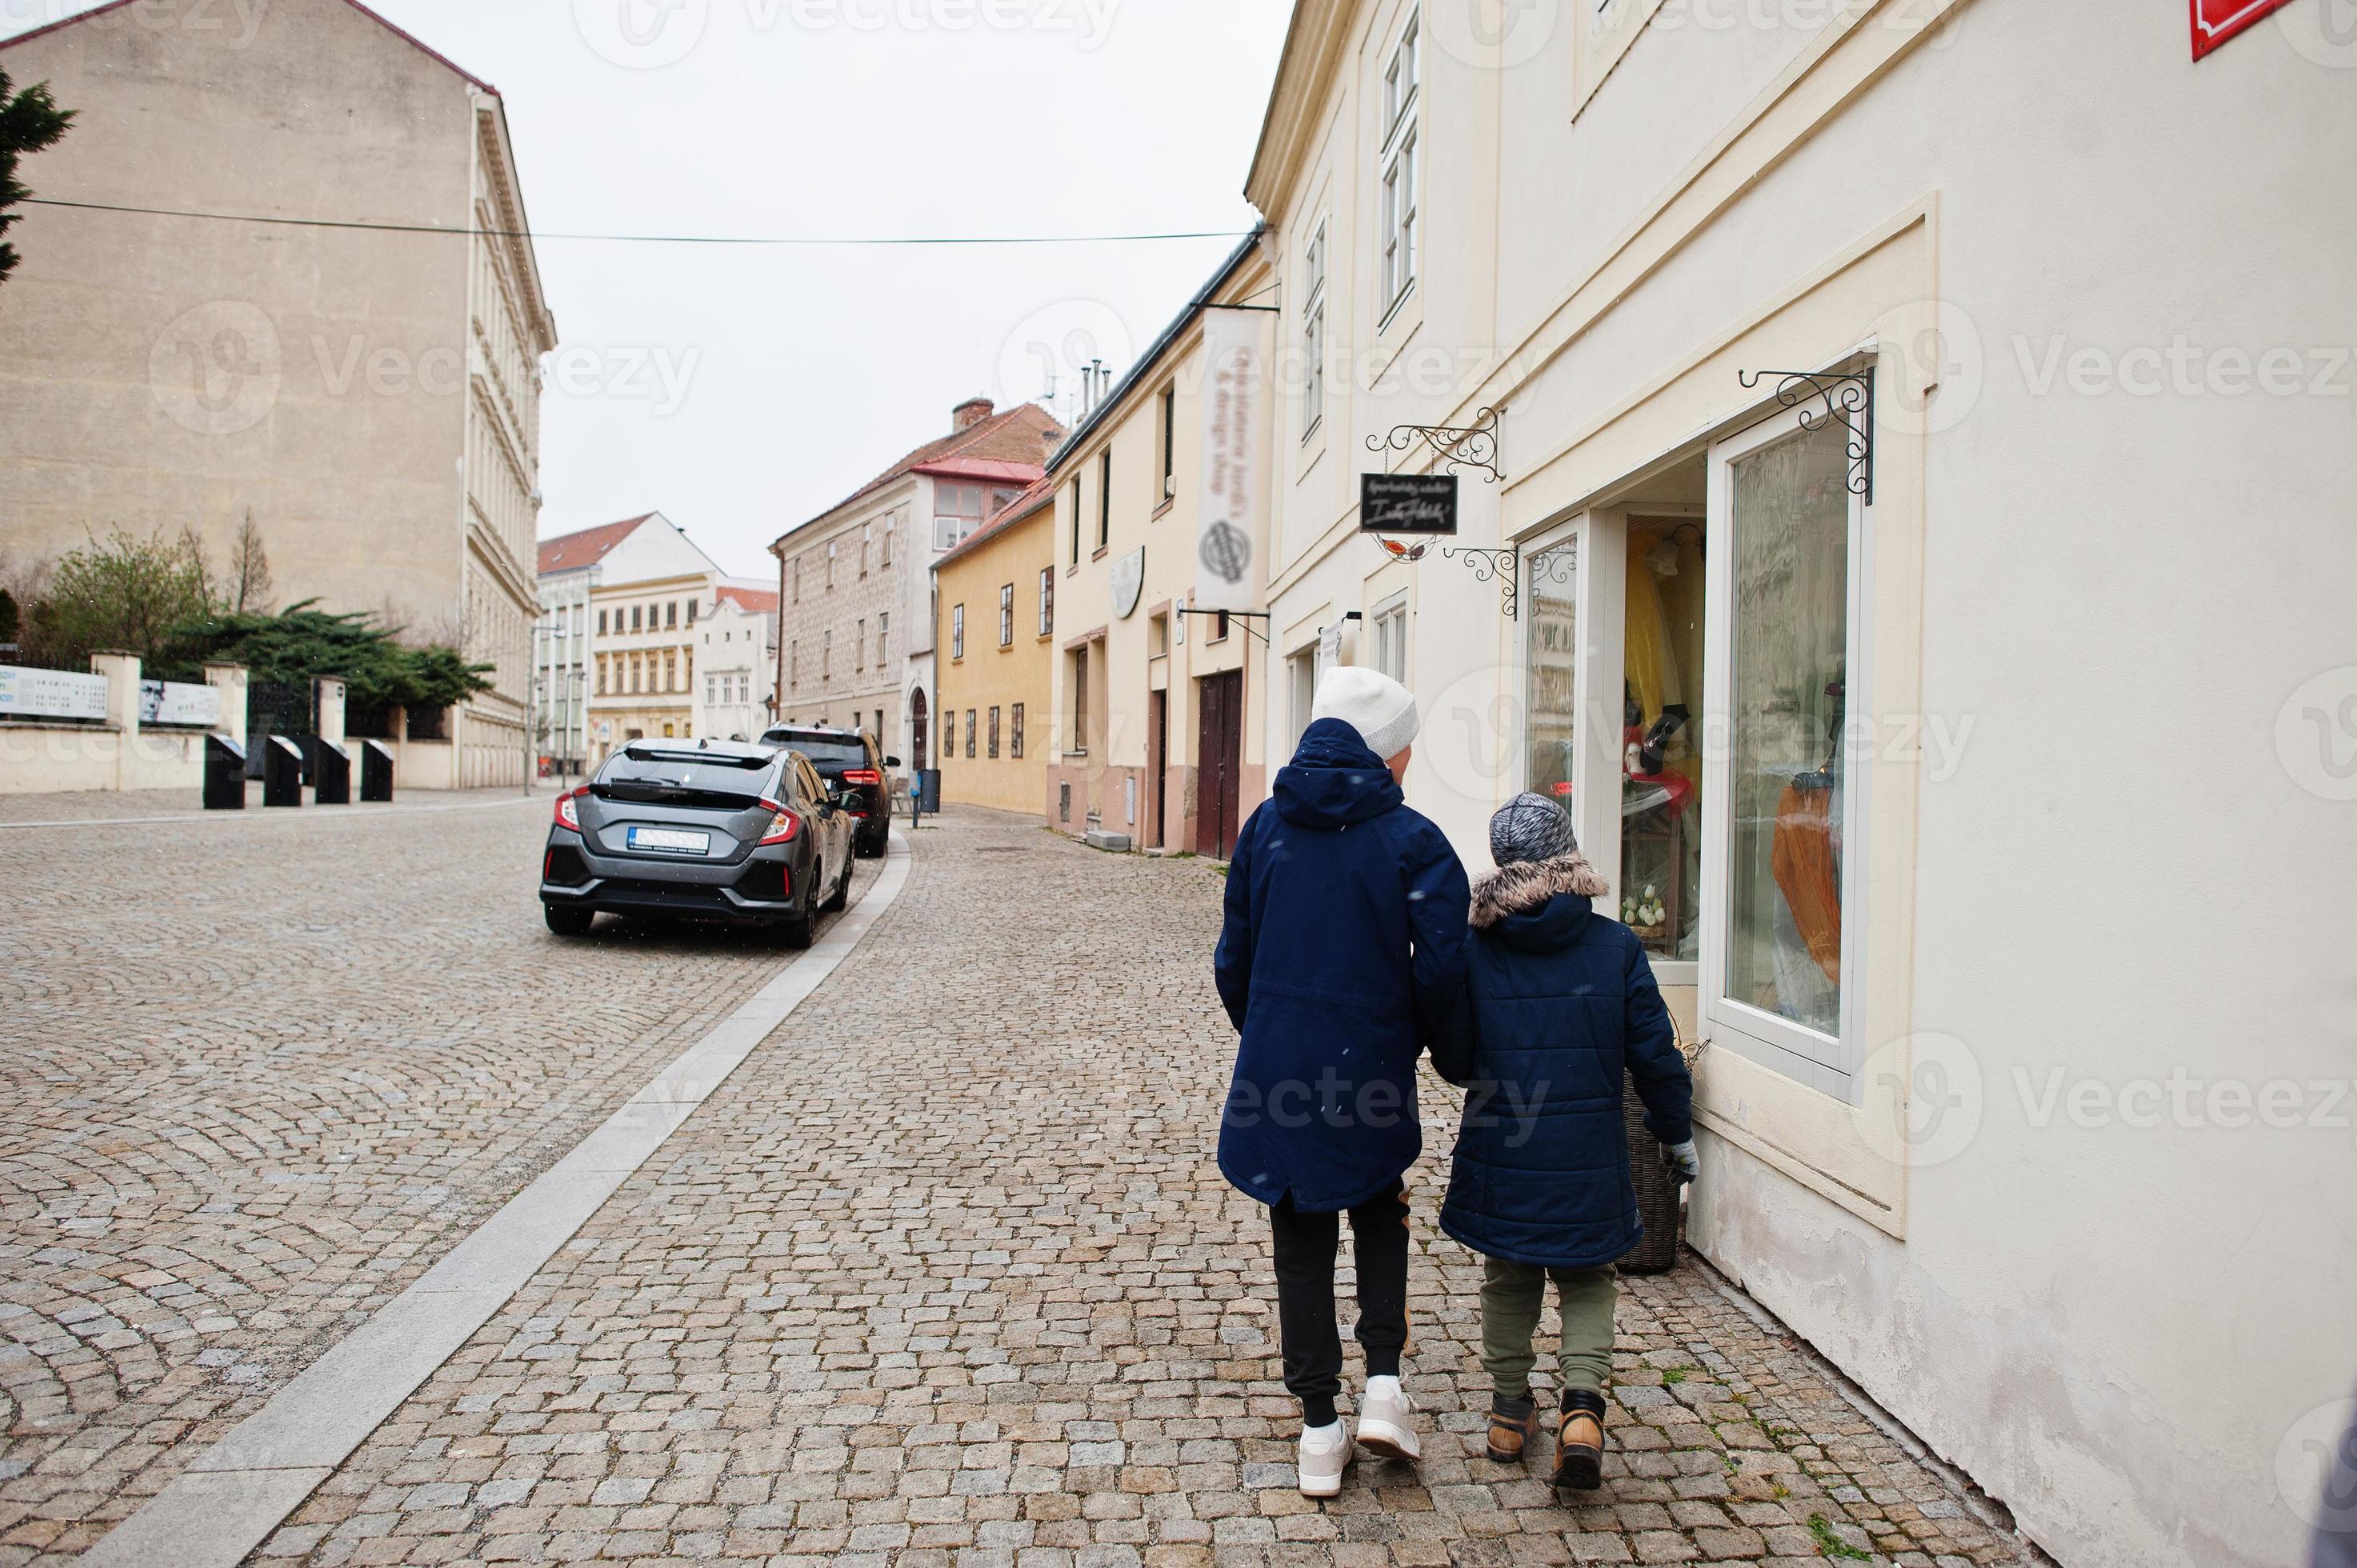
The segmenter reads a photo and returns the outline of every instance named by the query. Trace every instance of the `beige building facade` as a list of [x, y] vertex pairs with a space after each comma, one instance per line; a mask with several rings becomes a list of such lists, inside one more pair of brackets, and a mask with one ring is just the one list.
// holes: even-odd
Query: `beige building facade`
[[[1400, 0], [1300, 0], [1248, 186], [1282, 260], [1285, 337], [1301, 360], [1282, 398], [1268, 602], [1281, 701], [1262, 710], [1272, 751], [1297, 733], [1324, 628], [1343, 627], [1340, 656], [1403, 671], [1426, 709], [1406, 790], [1480, 870], [1489, 811], [1523, 787], [1563, 799], [1701, 1057], [1690, 1240], [1941, 1455], [1972, 1475], [2056, 1560], [2090, 1568], [2255, 1568], [2299, 1557], [2357, 1366], [2346, 1134], [2309, 1125], [2346, 1062], [2314, 1022], [2341, 1012], [2326, 946], [2357, 923], [2357, 836], [2347, 832], [2349, 731], [2318, 693], [2348, 690], [2345, 605], [2357, 541], [2323, 498], [2357, 487], [2341, 345], [2356, 331], [2357, 107], [2319, 6], [2295, 2], [2197, 59], [2182, 8], [1984, 0], [1709, 8], [1667, 3], [1465, 10]], [[1458, 457], [1460, 532], [1390, 549], [1358, 531], [1361, 471], [1444, 471]], [[2244, 1114], [2275, 1083], [2276, 1122]]]
[[1063, 433], [1052, 416], [1034, 403], [997, 412], [987, 398], [973, 398], [955, 406], [950, 433], [915, 448], [837, 506], [780, 536], [770, 548], [779, 562], [780, 639], [775, 683], [780, 722], [867, 729], [909, 768], [931, 767], [930, 729], [935, 709], [931, 564], [1040, 477], [1043, 462]]
[[492, 689], [446, 716], [447, 747], [418, 749], [411, 784], [514, 784], [524, 769], [532, 629], [539, 613], [532, 567], [538, 484], [540, 360], [557, 338], [539, 279], [500, 95], [352, 0], [276, 0], [210, 27], [160, 25], [152, 6], [110, 5], [0, 44], [0, 60], [18, 83], [44, 81], [78, 121], [38, 164], [40, 194], [60, 199], [167, 209], [447, 229], [446, 235], [27, 207], [12, 235], [25, 260], [9, 285], [5, 352], [0, 350], [0, 540], [21, 557], [52, 556], [119, 527], [138, 536], [195, 525], [220, 556], [249, 512], [266, 542], [278, 597], [379, 614], [417, 639], [447, 642], [491, 667]]
[[933, 564], [937, 742], [929, 755], [942, 774], [942, 800], [1038, 814], [1049, 767], [1053, 654], [1054, 491], [1043, 479], [1030, 487]]
[[585, 671], [587, 693], [587, 765], [593, 769], [620, 746], [640, 738], [681, 738], [708, 733], [698, 725], [699, 660], [705, 618], [727, 594], [746, 594], [759, 602], [767, 586], [730, 577], [675, 524], [658, 511], [540, 541], [538, 558], [544, 592], [581, 601], [588, 644], [578, 655]]
[[1190, 304], [1082, 421], [1049, 466], [1056, 499], [1054, 734], [1045, 806], [1049, 824], [1078, 837], [1092, 830], [1128, 837], [1135, 847], [1225, 857], [1267, 787], [1266, 663], [1258, 651], [1265, 622], [1255, 616], [1192, 614], [1201, 461], [1202, 324], [1207, 308], [1264, 308], [1274, 275], [1257, 237], [1238, 247]]

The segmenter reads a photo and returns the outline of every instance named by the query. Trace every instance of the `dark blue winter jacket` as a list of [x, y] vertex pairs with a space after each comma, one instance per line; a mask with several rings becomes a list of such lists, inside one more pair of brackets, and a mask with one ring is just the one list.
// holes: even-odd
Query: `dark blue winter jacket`
[[1439, 829], [1408, 807], [1384, 766], [1346, 722], [1315, 721], [1265, 801], [1242, 828], [1229, 869], [1223, 929], [1213, 961], [1220, 996], [1242, 1036], [1219, 1142], [1219, 1166], [1234, 1187], [1271, 1206], [1288, 1195], [1302, 1212], [1332, 1212], [1387, 1193], [1421, 1152], [1415, 1068], [1425, 1045], [1446, 1028], [1464, 998], [1461, 957], [1469, 890], [1462, 865]]
[[1592, 1267], [1613, 1262], [1632, 1249], [1641, 1236], [1622, 1111], [1624, 1064], [1647, 1109], [1646, 1126], [1665, 1145], [1691, 1139], [1691, 1079], [1645, 953], [1629, 928], [1590, 908], [1608, 886], [1582, 857], [1573, 856], [1505, 867], [1483, 879], [1475, 892], [1465, 961], [1469, 1002], [1460, 1026], [1434, 1047], [1436, 1068], [1467, 1090], [1450, 1185], [1439, 1219], [1444, 1231], [1482, 1254], [1548, 1267]]

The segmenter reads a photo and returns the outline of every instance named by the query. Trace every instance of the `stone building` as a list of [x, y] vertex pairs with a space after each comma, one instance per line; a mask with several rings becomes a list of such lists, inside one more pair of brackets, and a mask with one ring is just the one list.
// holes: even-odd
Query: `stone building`
[[933, 562], [1041, 477], [1043, 461], [1062, 437], [1062, 429], [1046, 410], [1029, 403], [1000, 413], [985, 397], [957, 404], [951, 432], [915, 448], [835, 507], [783, 534], [770, 547], [779, 562], [780, 631], [776, 686], [780, 721], [871, 729], [885, 752], [902, 757], [909, 768], [929, 767], [929, 716], [934, 707], [931, 571]]
[[[20, 556], [53, 555], [118, 527], [138, 536], [195, 525], [220, 557], [249, 512], [264, 536], [280, 599], [378, 614], [419, 639], [448, 642], [491, 667], [492, 688], [444, 718], [445, 745], [409, 749], [409, 784], [517, 783], [524, 768], [538, 486], [540, 361], [557, 338], [541, 285], [500, 94], [353, 0], [275, 0], [266, 7], [221, 7], [216, 26], [194, 26], [182, 8], [117, 2], [0, 43], [0, 60], [18, 83], [44, 82], [79, 119], [31, 173], [45, 198], [211, 216], [27, 207], [11, 236], [25, 259], [7, 286], [7, 347], [0, 360], [0, 540]], [[237, 221], [241, 216], [400, 227], [339, 228]]]

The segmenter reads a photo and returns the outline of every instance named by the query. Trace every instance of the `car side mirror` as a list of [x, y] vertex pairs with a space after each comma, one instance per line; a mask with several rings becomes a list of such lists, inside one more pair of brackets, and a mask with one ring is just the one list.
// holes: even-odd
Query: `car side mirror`
[[887, 756], [884, 759], [884, 765], [888, 768], [896, 768], [901, 767], [901, 758], [896, 756]]

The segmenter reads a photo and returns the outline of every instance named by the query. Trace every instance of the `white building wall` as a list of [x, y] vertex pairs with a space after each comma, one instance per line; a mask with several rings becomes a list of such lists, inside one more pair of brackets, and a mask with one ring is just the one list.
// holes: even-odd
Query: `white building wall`
[[[1949, 11], [1942, 34], [1831, 38], [1813, 25], [1666, 27], [1642, 35], [1575, 123], [1576, 10], [1534, 54], [1487, 73], [1436, 48], [1426, 55], [1427, 296], [1407, 339], [1481, 366], [1455, 395], [1361, 394], [1319, 444], [1286, 435], [1271, 674], [1318, 624], [1405, 585], [1412, 596], [1411, 680], [1428, 708], [1408, 793], [1483, 868], [1482, 820], [1519, 781], [1520, 634], [1461, 561], [1387, 567], [1362, 539], [1310, 548], [1346, 517], [1367, 434], [1507, 401], [1501, 487], [1468, 479], [1465, 544], [1528, 536], [1746, 413], [1736, 370], [1810, 368], [1878, 344], [1883, 381], [1868, 584], [1880, 718], [1941, 722], [1965, 740], [1947, 767], [1898, 754], [1874, 760], [1865, 1039], [1896, 1071], [1845, 1105], [1716, 1050], [1705, 1073], [1706, 1177], [1695, 1193], [1693, 1240], [2073, 1564], [2205, 1567], [2296, 1561], [2313, 1499], [2280, 1494], [2310, 1413], [2357, 1388], [2357, 1184], [2350, 1181], [2351, 1056], [2342, 958], [2357, 923], [2356, 689], [2341, 585], [2357, 571], [2346, 498], [2357, 490], [2357, 95], [2306, 0], [2196, 65], [2179, 11], [1979, 0], [1950, 6], [1865, 5], [1868, 26]], [[1401, 353], [1372, 327], [1364, 116], [1357, 96], [1328, 104], [1325, 150], [1298, 181], [1302, 206], [1334, 212], [1367, 366]], [[1872, 1114], [1897, 1111], [1924, 1136], [1862, 1197], [1842, 1182], [1871, 1164]], [[1292, 266], [1305, 213], [1272, 212]], [[1273, 746], [1291, 736], [1280, 700], [1266, 711]], [[1380, 51], [1345, 51], [1365, 87]]]

